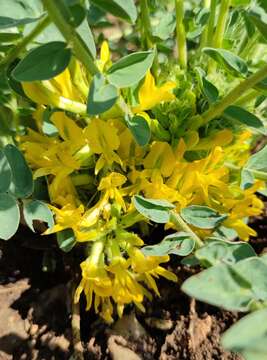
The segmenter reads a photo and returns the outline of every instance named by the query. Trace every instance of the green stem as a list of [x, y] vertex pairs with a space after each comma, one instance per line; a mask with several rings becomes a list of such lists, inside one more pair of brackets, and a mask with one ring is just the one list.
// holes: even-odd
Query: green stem
[[[203, 30], [201, 36], [199, 49], [197, 50], [201, 51], [202, 48], [206, 46], [208, 33], [208, 27], [206, 26]], [[204, 8], [209, 9], [211, 5], [210, 2], [210, 0], [204, 0], [203, 5]]]
[[147, 0], [141, 0], [140, 2], [140, 6], [142, 23], [141, 25], [143, 29], [144, 40], [145, 44], [147, 50], [152, 48], [153, 47], [153, 43], [151, 39], [152, 31], [149, 14], [148, 3], [147, 5]]
[[20, 41], [15, 47], [11, 49], [5, 58], [1, 61], [0, 62], [0, 68], [6, 66], [14, 61], [26, 47], [29, 43], [30, 43], [48, 26], [50, 22], [49, 16], [45, 16], [34, 28], [31, 32]]
[[63, 0], [42, 0], [43, 4], [47, 11], [49, 16], [56, 26], [60, 31], [70, 46], [71, 46], [76, 57], [78, 59], [83, 63], [91, 75], [95, 75], [95, 74], [99, 73], [99, 70], [95, 64], [94, 60], [86, 46], [80, 36], [76, 31], [64, 18], [63, 13], [68, 13], [68, 8], [66, 11], [66, 6]]
[[[213, 47], [218, 48], [222, 48], [226, 24], [227, 19], [231, 0], [221, 0], [221, 4], [220, 6], [218, 20], [213, 40]], [[217, 64], [214, 59], [210, 59], [209, 62], [208, 73], [212, 73], [216, 71]]]
[[201, 247], [205, 244], [203, 242], [191, 229], [181, 217], [180, 215], [173, 211], [171, 211], [170, 214], [170, 221], [179, 229], [177, 230], [182, 230], [189, 234], [195, 240], [197, 247]]
[[207, 34], [207, 46], [211, 46], [212, 45], [212, 41], [214, 34], [214, 28], [216, 12], [217, 0], [211, 0], [210, 9], [210, 14], [208, 23]]
[[150, 20], [149, 9], [148, 5], [147, 0], [141, 0], [140, 3], [142, 32], [144, 40], [145, 48], [148, 50], [154, 47], [155, 55], [154, 60], [152, 66], [152, 72], [155, 78], [157, 79], [158, 69], [159, 67], [157, 50], [153, 42], [152, 37], [152, 29]]
[[187, 66], [187, 51], [186, 38], [186, 34], [183, 21], [184, 17], [184, 7], [183, 0], [175, 0], [176, 18], [176, 37], [178, 52], [178, 58], [179, 64], [182, 68], [186, 68]]
[[216, 48], [221, 48], [222, 46], [225, 30], [227, 20], [229, 9], [231, 2], [231, 0], [221, 0], [221, 3], [219, 13], [218, 21], [215, 32], [213, 46]]
[[257, 90], [252, 89], [252, 90], [248, 92], [249, 93], [245, 95], [239, 99], [235, 102], [235, 105], [239, 105], [238, 106], [246, 104], [256, 98], [259, 94]]
[[267, 77], [267, 65], [266, 65], [243, 81], [233, 89], [223, 98], [216, 104], [209, 109], [201, 115], [202, 121], [201, 125], [207, 124], [210, 121], [218, 116], [223, 113], [226, 108], [234, 103], [247, 91], [252, 88], [258, 83]]

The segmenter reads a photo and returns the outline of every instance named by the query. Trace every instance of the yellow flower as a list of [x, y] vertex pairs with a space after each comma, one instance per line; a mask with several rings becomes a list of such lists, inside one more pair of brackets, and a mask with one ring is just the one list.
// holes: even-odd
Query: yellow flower
[[264, 207], [263, 203], [255, 194], [255, 192], [264, 186], [264, 182], [258, 181], [250, 188], [242, 191], [239, 187], [234, 187], [233, 193], [232, 197], [225, 197], [222, 201], [223, 206], [229, 214], [228, 218], [224, 221], [223, 225], [230, 228], [235, 230], [240, 238], [246, 242], [250, 236], [255, 236], [257, 235], [256, 231], [251, 228], [245, 223], [245, 219], [251, 216], [256, 216], [260, 215]]
[[143, 162], [145, 169], [159, 169], [160, 173], [165, 177], [169, 177], [172, 173], [175, 165], [175, 157], [171, 147], [168, 143], [164, 142], [153, 142], [150, 151], [146, 157]]
[[[49, 183], [53, 182], [53, 194], [55, 195], [56, 192], [60, 193], [60, 187], [62, 182], [73, 172], [80, 169], [82, 162], [77, 154], [79, 150], [87, 144], [82, 131], [73, 120], [69, 118], [62, 112], [56, 112], [51, 116], [51, 120], [58, 129], [61, 140], [57, 137], [50, 137], [38, 134], [38, 133], [30, 129], [28, 131], [28, 135], [21, 137], [22, 144], [21, 147], [25, 154], [27, 160], [35, 171], [34, 172], [34, 178], [50, 175], [55, 176]], [[88, 156], [92, 155], [88, 151]]]
[[68, 110], [74, 109], [76, 113], [86, 113], [86, 105], [82, 103], [83, 99], [76, 88], [73, 84], [70, 73], [69, 69], [67, 68], [60, 74], [54, 78], [50, 80], [31, 82], [23, 82], [22, 86], [25, 93], [30, 99], [38, 104], [45, 105], [52, 105], [52, 106]]
[[151, 109], [156, 105], [162, 102], [168, 102], [175, 99], [175, 97], [172, 91], [176, 86], [175, 82], [169, 81], [158, 88], [155, 84], [155, 80], [150, 71], [148, 71], [145, 78], [144, 82], [140, 89], [138, 94], [139, 100], [139, 105], [133, 108], [133, 112], [139, 112]]
[[176, 282], [177, 280], [176, 275], [162, 267], [158, 264], [169, 261], [169, 256], [145, 256], [139, 249], [135, 247], [131, 247], [131, 248], [127, 250], [129, 257], [128, 261], [131, 265], [133, 271], [139, 274], [139, 279], [142, 281], [150, 288], [159, 296], [160, 296], [154, 277], [157, 278], [160, 276], [162, 276], [169, 280]]
[[78, 208], [68, 203], [65, 205], [60, 209], [51, 205], [49, 207], [52, 209], [56, 216], [56, 222], [54, 226], [46, 231], [45, 234], [52, 234], [67, 229], [72, 229], [75, 235], [79, 232], [79, 224], [81, 220], [84, 213], [84, 208], [82, 204]]
[[100, 53], [100, 60], [97, 61], [97, 63], [98, 67], [101, 72], [104, 72], [105, 68], [111, 64], [110, 55], [109, 46], [107, 41], [103, 41], [101, 46]]
[[82, 279], [76, 291], [74, 299], [76, 303], [78, 302], [82, 291], [84, 291], [87, 303], [86, 310], [89, 310], [93, 303], [95, 312], [98, 313], [109, 323], [113, 322], [112, 316], [113, 310], [113, 306], [110, 300], [113, 290], [113, 286], [112, 281], [108, 274], [103, 265], [94, 263], [96, 262], [92, 260], [92, 255], [88, 259], [81, 263], [82, 275]]
[[100, 119], [93, 119], [90, 123], [85, 130], [85, 136], [92, 151], [97, 154], [101, 154], [95, 166], [95, 173], [97, 174], [102, 169], [105, 164], [112, 165], [113, 162], [118, 162], [121, 166], [122, 164], [120, 157], [113, 151], [118, 149], [120, 144], [119, 139], [116, 128], [107, 122]]
[[116, 203], [120, 205], [125, 212], [126, 210], [126, 206], [122, 196], [119, 189], [118, 188], [124, 184], [127, 180], [127, 178], [123, 175], [119, 173], [113, 172], [107, 176], [101, 179], [98, 189], [99, 191], [105, 190], [105, 194], [104, 196], [106, 200], [110, 199], [114, 199]]

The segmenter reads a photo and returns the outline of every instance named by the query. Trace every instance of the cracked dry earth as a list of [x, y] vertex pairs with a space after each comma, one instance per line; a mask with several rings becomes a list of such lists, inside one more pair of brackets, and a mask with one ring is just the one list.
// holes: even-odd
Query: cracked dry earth
[[[65, 360], [78, 360], [73, 354], [71, 323], [71, 297], [70, 280], [73, 269], [72, 260], [58, 251], [52, 239], [35, 236], [22, 227], [17, 236], [8, 242], [0, 241], [0, 360]], [[165, 360], [241, 360], [240, 356], [224, 351], [220, 344], [220, 335], [238, 319], [238, 314], [224, 311], [189, 298], [179, 290], [181, 283], [196, 271], [185, 267], [177, 266], [177, 258], [172, 258], [169, 267], [176, 273], [180, 282], [175, 285], [161, 279], [159, 285], [161, 297], [145, 304], [147, 310], [144, 315], [132, 307], [128, 308], [123, 318], [115, 322], [111, 327], [106, 325], [92, 312], [87, 313], [83, 311], [84, 306], [82, 298], [80, 320], [84, 359], [107, 360], [150, 360], [154, 359]], [[265, 237], [267, 226], [266, 214], [255, 219], [252, 225], [258, 232], [258, 238], [250, 241], [259, 254], [267, 249], [267, 238]]]

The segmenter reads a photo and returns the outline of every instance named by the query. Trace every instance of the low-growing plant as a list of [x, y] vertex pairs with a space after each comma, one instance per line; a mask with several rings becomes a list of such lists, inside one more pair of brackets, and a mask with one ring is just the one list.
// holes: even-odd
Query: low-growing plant
[[[258, 256], [248, 241], [257, 235], [249, 224], [249, 218], [260, 215], [264, 207], [262, 196], [266, 195], [267, 167], [266, 125], [267, 71], [267, 11], [265, 0], [123, 0], [72, 0], [24, 0], [20, 2], [11, 0], [0, 2], [1, 102], [0, 125], [2, 149], [0, 153], [0, 238], [9, 239], [17, 229], [19, 222], [19, 204], [23, 204], [24, 219], [33, 231], [33, 220], [45, 221], [48, 226], [43, 235], [56, 234], [58, 245], [64, 252], [73, 251], [78, 244], [83, 250], [80, 279], [73, 301], [78, 304], [81, 294], [85, 295], [88, 310], [92, 308], [108, 323], [123, 315], [125, 307], [133, 304], [141, 311], [145, 311], [144, 300], [160, 295], [157, 284], [159, 276], [175, 282], [179, 276], [165, 267], [172, 255], [178, 264], [201, 267], [201, 271], [184, 282], [181, 289], [192, 297], [228, 310], [246, 312], [258, 310], [241, 320], [225, 333], [222, 342], [227, 349], [239, 352], [247, 359], [265, 359], [267, 355], [266, 340], [267, 325], [258, 319], [266, 315], [267, 293], [267, 264], [265, 256]], [[33, 192], [33, 179], [40, 191], [48, 191], [49, 199], [41, 198]], [[157, 244], [151, 235], [155, 227], [164, 238]]]

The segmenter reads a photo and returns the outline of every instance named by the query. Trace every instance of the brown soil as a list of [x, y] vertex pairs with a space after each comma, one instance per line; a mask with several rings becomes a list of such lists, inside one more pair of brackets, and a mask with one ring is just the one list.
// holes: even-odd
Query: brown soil
[[[79, 352], [73, 352], [71, 324], [71, 291], [70, 280], [73, 267], [70, 256], [63, 255], [52, 241], [22, 229], [16, 237], [8, 242], [0, 241], [0, 360], [19, 359], [43, 360], [54, 359], [81, 359]], [[84, 359], [143, 360], [159, 359], [164, 360], [186, 359], [191, 360], [241, 360], [239, 356], [223, 350], [220, 344], [220, 335], [238, 319], [238, 314], [229, 312], [192, 300], [182, 293], [179, 288], [182, 282], [194, 272], [185, 266], [177, 266], [177, 258], [173, 258], [169, 266], [178, 275], [179, 283], [175, 284], [162, 280], [158, 281], [161, 297], [145, 304], [148, 311], [144, 314], [129, 306], [123, 318], [110, 327], [105, 324], [92, 312], [87, 313], [81, 310], [80, 320]], [[258, 253], [267, 250], [267, 231], [266, 214], [254, 220], [253, 225], [258, 232], [258, 238], [250, 241]], [[81, 309], [85, 307], [82, 298]]]

